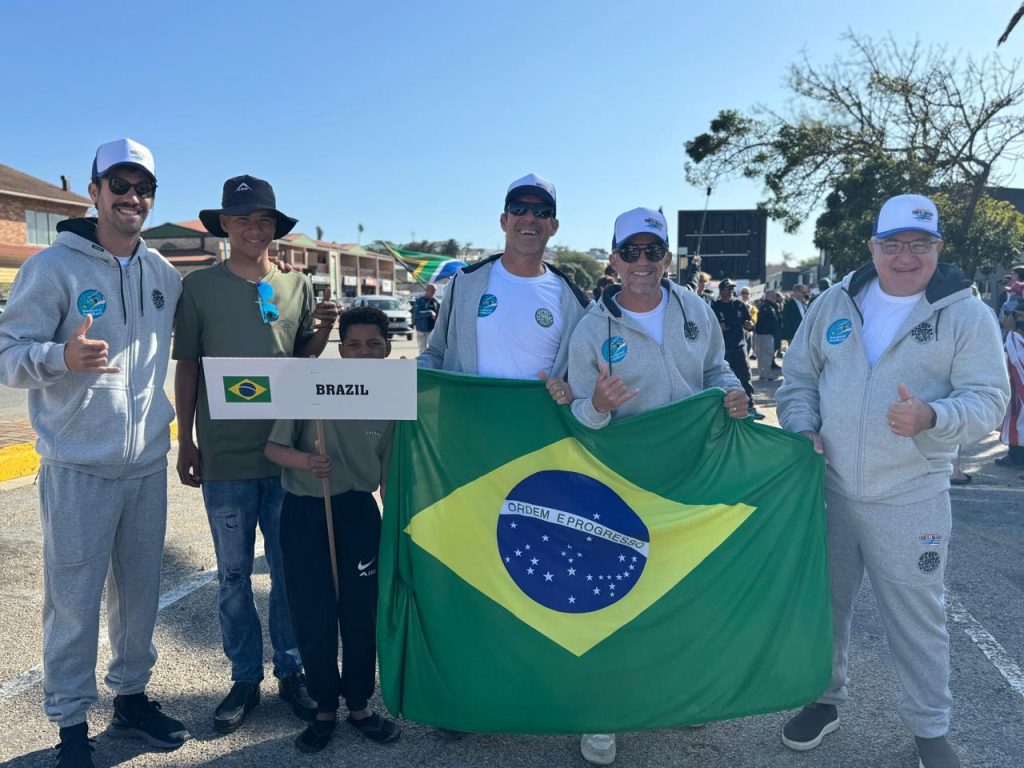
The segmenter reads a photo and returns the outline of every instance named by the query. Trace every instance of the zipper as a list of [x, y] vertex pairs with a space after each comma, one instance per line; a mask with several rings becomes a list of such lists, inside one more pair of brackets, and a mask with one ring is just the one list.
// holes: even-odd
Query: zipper
[[[137, 440], [137, 431], [134, 395], [134, 389], [132, 381], [135, 364], [136, 345], [131, 343], [135, 336], [137, 321], [137, 316], [132, 312], [129, 319], [126, 308], [126, 329], [125, 360], [123, 372], [125, 381], [125, 392], [127, 416], [127, 436], [122, 468], [120, 476], [123, 477], [131, 463], [132, 457]], [[128, 279], [128, 297], [132, 299], [132, 283]], [[126, 301], [125, 308], [135, 305]], [[128, 268], [130, 272], [132, 262], [130, 260]]]

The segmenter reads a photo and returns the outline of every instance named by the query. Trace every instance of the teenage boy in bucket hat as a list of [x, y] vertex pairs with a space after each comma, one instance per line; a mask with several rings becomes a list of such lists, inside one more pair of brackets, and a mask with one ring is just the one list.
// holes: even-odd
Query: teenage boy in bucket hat
[[[280, 698], [289, 703], [297, 716], [309, 720], [315, 715], [315, 703], [308, 697], [289, 612], [279, 540], [281, 507], [284, 496], [278, 467], [266, 459], [263, 453], [273, 422], [264, 420], [211, 420], [204, 378], [200, 376], [201, 357], [318, 357], [324, 349], [339, 311], [328, 294], [315, 306], [312, 284], [304, 273], [279, 271], [268, 258], [271, 242], [286, 235], [298, 223], [278, 210], [270, 183], [245, 174], [225, 181], [220, 209], [201, 210], [199, 217], [209, 232], [229, 239], [230, 257], [226, 262], [186, 275], [176, 318], [173, 357], [177, 360], [175, 391], [179, 436], [178, 474], [183, 485], [201, 486], [217, 556], [219, 591], [219, 613], [224, 652], [231, 662], [232, 688], [214, 712], [214, 728], [224, 734], [239, 728], [260, 699], [259, 686], [264, 676], [262, 632], [251, 584], [256, 526], [261, 528], [271, 578], [269, 621], [274, 673]], [[193, 425], [198, 433], [198, 447], [193, 438]]]
[[565, 379], [570, 334], [591, 301], [560, 270], [542, 260], [547, 242], [558, 230], [555, 187], [550, 181], [530, 173], [508, 185], [500, 221], [505, 234], [505, 251], [459, 271], [450, 281], [426, 350], [417, 357], [419, 366], [499, 378], [546, 380], [549, 393], [559, 404], [570, 404], [573, 395]]
[[61, 728], [57, 765], [65, 768], [93, 766], [86, 714], [97, 697], [95, 675], [101, 594], [106, 580], [111, 657], [105, 682], [116, 693], [109, 735], [138, 737], [164, 750], [177, 748], [190, 736], [182, 723], [165, 715], [144, 693], [158, 655], [151, 641], [158, 609], [160, 570], [166, 521], [166, 464], [171, 406], [163, 390], [175, 307], [181, 288], [179, 273], [139, 237], [156, 191], [155, 162], [149, 149], [128, 138], [102, 144], [96, 152], [89, 191], [98, 216], [59, 222], [56, 243], [30, 258], [19, 271], [0, 323], [0, 384], [29, 389], [29, 408], [42, 463], [39, 475], [44, 571], [43, 630], [44, 708], [49, 719]]
[[781, 426], [806, 435], [827, 461], [825, 484], [834, 636], [832, 682], [824, 694], [789, 721], [783, 730], [783, 744], [795, 750], [810, 750], [839, 725], [837, 706], [847, 701], [848, 648], [852, 607], [866, 570], [870, 578], [901, 685], [899, 714], [915, 738], [921, 768], [956, 768], [961, 764], [947, 740], [951, 702], [949, 687], [949, 643], [943, 599], [943, 579], [951, 526], [949, 478], [958, 445], [974, 443], [999, 424], [1008, 399], [1007, 373], [1000, 354], [1000, 334], [990, 310], [972, 297], [971, 284], [956, 265], [937, 263], [943, 246], [938, 213], [932, 201], [922, 195], [899, 195], [883, 204], [869, 248], [873, 260], [818, 297], [808, 310], [785, 359], [785, 381], [776, 395]]

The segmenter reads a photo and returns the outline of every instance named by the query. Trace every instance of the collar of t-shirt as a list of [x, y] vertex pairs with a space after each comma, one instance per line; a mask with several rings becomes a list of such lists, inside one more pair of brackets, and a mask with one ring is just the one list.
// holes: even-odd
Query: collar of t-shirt
[[645, 312], [635, 312], [624, 308], [619, 300], [621, 291], [614, 296], [614, 300], [624, 315], [630, 318], [639, 325], [643, 332], [659, 345], [663, 347], [664, 337], [664, 315], [668, 300], [668, 290], [661, 286], [661, 299], [655, 309]]
[[858, 295], [857, 302], [864, 319], [863, 330], [864, 348], [869, 364], [873, 367], [878, 358], [892, 342], [897, 331], [924, 294], [924, 291], [908, 296], [893, 296], [886, 293], [881, 289], [878, 278], [874, 278], [865, 291]]
[[490, 270], [488, 286], [480, 301], [477, 317], [477, 374], [484, 376], [513, 379], [536, 379], [540, 371], [550, 372], [558, 352], [562, 330], [561, 303], [561, 281], [550, 269], [537, 276], [525, 277], [512, 274], [497, 259]]

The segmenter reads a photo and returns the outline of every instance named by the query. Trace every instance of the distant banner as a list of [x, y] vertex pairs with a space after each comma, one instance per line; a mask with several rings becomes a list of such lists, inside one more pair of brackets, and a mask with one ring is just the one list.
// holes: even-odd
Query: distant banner
[[369, 419], [414, 420], [417, 414], [416, 363], [412, 360], [279, 358], [220, 358], [206, 357], [202, 361], [212, 419], [310, 419], [343, 420]]

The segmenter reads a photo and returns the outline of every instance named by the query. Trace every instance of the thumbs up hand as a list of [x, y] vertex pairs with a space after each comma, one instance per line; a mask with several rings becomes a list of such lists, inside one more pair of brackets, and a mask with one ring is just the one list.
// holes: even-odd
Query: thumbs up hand
[[899, 400], [890, 405], [886, 415], [890, 429], [894, 434], [906, 437], [912, 437], [923, 431], [935, 427], [936, 415], [931, 406], [918, 398], [904, 384], [898, 384], [898, 391]]
[[86, 315], [82, 323], [65, 343], [64, 350], [64, 360], [69, 370], [77, 372], [90, 373], [118, 373], [121, 369], [108, 366], [108, 356], [109, 346], [106, 341], [90, 339], [87, 336], [93, 322], [92, 315]]
[[325, 289], [322, 301], [315, 305], [313, 314], [314, 320], [317, 320], [316, 330], [321, 331], [325, 330], [330, 331], [333, 327], [338, 318], [339, 312], [337, 303], [332, 300], [330, 286]]

